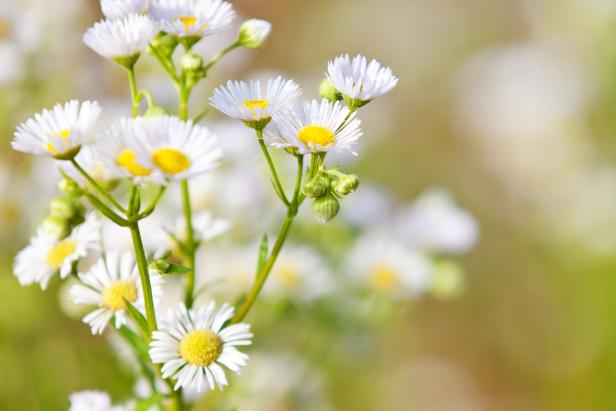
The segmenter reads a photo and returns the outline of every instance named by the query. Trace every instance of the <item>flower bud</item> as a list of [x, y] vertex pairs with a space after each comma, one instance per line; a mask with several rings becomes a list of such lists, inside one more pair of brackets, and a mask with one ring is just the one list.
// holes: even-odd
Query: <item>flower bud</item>
[[187, 52], [183, 57], [181, 61], [181, 65], [183, 70], [187, 72], [195, 72], [200, 70], [203, 66], [203, 59], [198, 55], [192, 52]]
[[53, 216], [49, 216], [43, 221], [42, 225], [42, 229], [49, 234], [58, 238], [63, 238], [70, 234], [70, 225], [66, 219], [59, 217]]
[[331, 182], [330, 178], [326, 175], [320, 174], [309, 180], [304, 184], [302, 190], [305, 195], [310, 198], [315, 198], [324, 196], [329, 190]]
[[431, 290], [431, 294], [438, 298], [445, 299], [449, 299], [457, 297], [464, 291], [465, 285], [465, 279], [463, 270], [457, 263], [450, 261], [439, 261], [434, 264], [432, 271]]
[[164, 116], [168, 115], [168, 113], [165, 109], [161, 107], [156, 105], [152, 105], [151, 107], [150, 105], [144, 114], [145, 119], [146, 118], [151, 118]]
[[[178, 44], [178, 40], [175, 36], [165, 33], [161, 32], [151, 41], [150, 48], [155, 48], [157, 53], [163, 57], [167, 59], [171, 57], [174, 51]], [[154, 54], [154, 52], [149, 49], [150, 54]]]
[[320, 83], [319, 90], [319, 95], [324, 98], [326, 98], [333, 103], [339, 100], [342, 100], [342, 94], [335, 88], [333, 84], [329, 79], [330, 78], [326, 78]]
[[157, 272], [161, 274], [165, 274], [169, 269], [172, 265], [165, 259], [167, 258], [160, 258], [155, 261], [151, 262], [148, 266], [149, 269]]
[[269, 36], [271, 29], [271, 25], [268, 21], [256, 19], [252, 19], [244, 22], [240, 27], [238, 42], [244, 47], [254, 49], [261, 47]]
[[71, 219], [77, 210], [72, 199], [68, 197], [59, 197], [52, 200], [50, 206], [50, 215], [53, 217], [62, 218], [67, 220]]
[[334, 192], [340, 196], [345, 196], [350, 194], [354, 192], [358, 188], [359, 184], [359, 180], [356, 175], [352, 175], [342, 174], [332, 185]]
[[81, 190], [79, 186], [73, 181], [67, 178], [63, 178], [58, 184], [58, 186], [59, 190], [67, 194], [77, 195], [81, 193]]
[[314, 214], [321, 223], [325, 223], [336, 217], [340, 209], [340, 205], [338, 200], [332, 193], [328, 193], [323, 196], [315, 199], [312, 206]]

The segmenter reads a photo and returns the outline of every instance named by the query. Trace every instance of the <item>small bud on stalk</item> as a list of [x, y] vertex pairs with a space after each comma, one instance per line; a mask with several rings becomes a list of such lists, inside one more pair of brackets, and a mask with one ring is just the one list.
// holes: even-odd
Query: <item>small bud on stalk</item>
[[341, 93], [336, 89], [332, 83], [329, 78], [325, 78], [320, 84], [319, 89], [319, 95], [324, 98], [326, 98], [333, 103], [343, 98]]
[[244, 22], [240, 27], [238, 41], [243, 47], [254, 49], [261, 47], [267, 39], [271, 31], [271, 23], [264, 20], [256, 19], [252, 19]]
[[303, 192], [307, 197], [312, 198], [316, 198], [324, 196], [328, 192], [330, 188], [331, 181], [329, 177], [324, 174], [320, 174], [309, 180], [304, 184], [303, 188]]
[[321, 223], [325, 223], [336, 217], [340, 209], [340, 204], [337, 198], [330, 192], [321, 197], [315, 199], [312, 206], [314, 214]]

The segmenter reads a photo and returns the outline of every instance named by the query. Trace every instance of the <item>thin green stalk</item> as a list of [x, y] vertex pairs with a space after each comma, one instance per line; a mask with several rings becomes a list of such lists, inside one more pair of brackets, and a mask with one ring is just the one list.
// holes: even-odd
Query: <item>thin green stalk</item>
[[238, 40], [228, 46], [215, 55], [204, 67], [204, 71], [207, 75], [208, 71], [223, 57], [228, 53], [233, 50], [241, 46], [241, 44]]
[[[152, 289], [149, 276], [147, 260], [144, 249], [138, 221], [131, 221], [128, 226], [131, 232], [134, 250], [144, 296], [146, 316], [146, 320], [148, 325], [148, 329], [150, 333], [149, 337], [151, 338], [151, 333], [157, 329], [156, 317], [154, 307]], [[131, 190], [131, 197], [129, 203], [131, 205], [135, 203], [135, 198], [138, 194], [138, 187], [134, 184]], [[134, 217], [138, 214], [139, 210], [131, 208], [129, 218]]]
[[179, 81], [172, 59], [168, 59], [161, 55], [157, 48], [150, 44], [150, 48], [156, 58], [165, 70], [175, 83], [178, 83]]
[[299, 205], [299, 198], [300, 190], [303, 174], [303, 156], [297, 156], [298, 167], [293, 198], [287, 209], [287, 214], [281, 225], [279, 232], [272, 250], [261, 269], [258, 273], [252, 287], [243, 303], [240, 307], [231, 321], [235, 323], [242, 321], [249, 312], [259, 295], [271, 271], [286, 240], [294, 219], [297, 214]]
[[186, 240], [185, 244], [188, 252], [187, 255], [187, 264], [190, 270], [186, 275], [185, 303], [188, 308], [192, 307], [194, 298], [195, 276], [195, 256], [196, 246], [194, 236], [194, 229], [192, 223], [192, 211], [190, 199], [189, 185], [187, 180], [182, 180], [181, 185], [183, 210], [186, 228]]
[[257, 139], [263, 153], [266, 159], [274, 182], [277, 193], [285, 205], [289, 206], [290, 203], [285, 193], [281, 183], [275, 166], [270, 155], [266, 145], [263, 139], [263, 129], [256, 129]]
[[129, 82], [131, 95], [132, 107], [132, 114], [135, 119], [139, 114], [139, 109], [140, 97], [137, 91], [135, 75], [135, 71], [133, 66], [129, 67], [131, 68], [127, 68], [128, 72]]
[[165, 192], [167, 187], [165, 186], [160, 186], [159, 190], [148, 206], [143, 212], [139, 213], [136, 217], [137, 220], [141, 220], [146, 218], [150, 215], [151, 215], [160, 200]]
[[104, 189], [80, 166], [74, 158], [70, 160], [72, 164], [77, 170], [89, 183], [91, 185], [108, 201], [115, 207], [123, 213], [127, 213], [127, 210], [122, 206]]
[[105, 216], [115, 223], [120, 226], [128, 226], [129, 222], [117, 214], [96, 197], [92, 194], [84, 191], [84, 194], [95, 208]]

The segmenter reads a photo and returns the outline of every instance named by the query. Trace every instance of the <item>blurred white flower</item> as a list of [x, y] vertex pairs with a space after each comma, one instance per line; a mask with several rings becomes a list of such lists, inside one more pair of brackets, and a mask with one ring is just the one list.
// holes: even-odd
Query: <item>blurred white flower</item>
[[149, 0], [100, 0], [102, 13], [109, 19], [120, 19], [131, 15], [147, 13]]
[[365, 56], [358, 55], [352, 59], [347, 55], [342, 55], [328, 62], [328, 76], [334, 87], [344, 95], [362, 102], [366, 102], [391, 91], [398, 84], [398, 78], [394, 76], [390, 68], [381, 66], [381, 64], [373, 59], [369, 64]]
[[90, 251], [98, 249], [100, 228], [100, 223], [92, 212], [86, 218], [85, 222], [73, 229], [72, 233], [67, 238], [61, 239], [47, 233], [43, 229], [39, 229], [36, 235], [32, 239], [30, 245], [17, 254], [14, 264], [14, 274], [22, 285], [29, 285], [35, 283], [39, 283], [42, 289], [46, 289], [48, 282], [55, 273], [59, 272], [61, 278], [66, 278], [71, 272], [73, 263], [86, 256]]
[[476, 244], [479, 232], [478, 225], [473, 216], [467, 211], [459, 207], [455, 202], [451, 194], [440, 188], [431, 188], [420, 195], [413, 203], [400, 213], [395, 222], [395, 230], [414, 247], [430, 253], [462, 254], [470, 250]]
[[415, 250], [405, 247], [390, 235], [383, 233], [369, 233], [361, 236], [347, 254], [344, 265], [344, 269], [349, 276], [359, 282], [361, 285], [389, 295], [406, 298], [413, 297], [423, 293], [429, 288], [431, 280], [430, 276], [432, 267], [430, 260], [423, 254]]
[[106, 392], [96, 391], [81, 391], [71, 394], [70, 399], [70, 406], [69, 411], [131, 411], [134, 407], [134, 403], [128, 403], [122, 406], [112, 406], [111, 397]]

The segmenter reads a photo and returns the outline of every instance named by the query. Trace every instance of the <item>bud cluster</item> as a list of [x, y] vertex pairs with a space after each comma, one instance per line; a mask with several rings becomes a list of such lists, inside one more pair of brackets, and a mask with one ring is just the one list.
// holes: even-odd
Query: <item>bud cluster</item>
[[323, 223], [327, 222], [336, 217], [340, 210], [340, 199], [354, 192], [359, 185], [359, 179], [355, 175], [343, 173], [336, 169], [332, 169], [328, 170], [321, 168], [314, 177], [305, 182], [302, 190], [305, 196], [313, 199], [313, 212], [319, 221]]
[[85, 218], [86, 209], [81, 200], [81, 191], [75, 183], [67, 179], [63, 179], [59, 184], [59, 188], [64, 194], [52, 200], [50, 206], [50, 215], [44, 220], [43, 225], [44, 230], [60, 238], [68, 236], [73, 228], [84, 222]]

